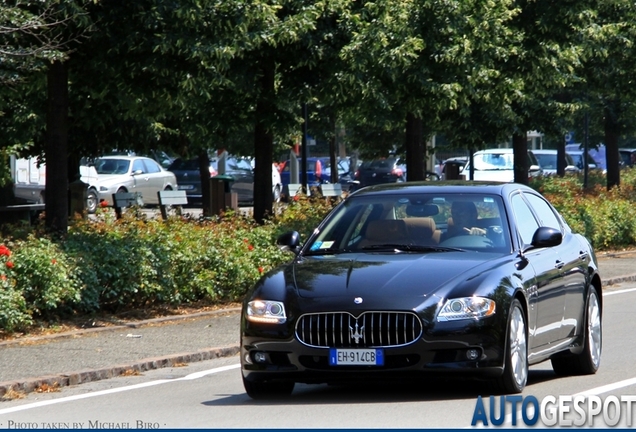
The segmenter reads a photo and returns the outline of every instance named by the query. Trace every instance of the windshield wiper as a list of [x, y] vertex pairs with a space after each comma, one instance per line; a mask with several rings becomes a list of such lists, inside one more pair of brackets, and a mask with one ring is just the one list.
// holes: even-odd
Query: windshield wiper
[[412, 252], [437, 252], [460, 251], [465, 251], [464, 249], [447, 247], [437, 246], [405, 245], [407, 244], [381, 244], [377, 245], [373, 245], [367, 246], [362, 248], [362, 250], [372, 250], [376, 251], [381, 250], [394, 250]]
[[302, 255], [306, 256], [310, 256], [315, 255], [313, 256], [326, 255], [332, 255], [345, 253], [349, 253], [354, 252], [350, 249], [338, 249], [332, 248], [334, 249], [325, 249], [309, 250]]

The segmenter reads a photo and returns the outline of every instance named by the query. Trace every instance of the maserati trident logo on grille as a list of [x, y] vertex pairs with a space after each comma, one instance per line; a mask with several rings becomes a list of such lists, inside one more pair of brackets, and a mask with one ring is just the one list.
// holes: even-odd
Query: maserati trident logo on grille
[[359, 344], [360, 340], [364, 338], [364, 336], [362, 332], [364, 331], [364, 326], [359, 327], [357, 322], [356, 320], [355, 328], [350, 326], [350, 328], [349, 326], [351, 338], [356, 342], [354, 343]]
[[361, 304], [363, 301], [364, 300], [360, 297], [356, 297], [355, 299], [354, 297], [354, 303], [357, 304]]

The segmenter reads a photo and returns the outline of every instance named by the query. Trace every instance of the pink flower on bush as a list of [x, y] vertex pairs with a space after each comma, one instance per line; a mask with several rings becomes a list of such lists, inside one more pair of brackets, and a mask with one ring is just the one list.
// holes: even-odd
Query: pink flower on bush
[[100, 202], [100, 207], [104, 208], [108, 206], [108, 202], [104, 200], [103, 200], [101, 201]]
[[253, 245], [249, 244], [251, 245], [248, 245], [248, 250], [251, 251], [254, 249]]
[[57, 264], [57, 260], [56, 259], [52, 259], [51, 262], [53, 265]]
[[263, 273], [264, 269], [263, 267], [259, 267], [258, 269], [259, 273]]
[[6, 263], [6, 267], [11, 268], [9, 269], [14, 268], [14, 263], [11, 261], [7, 261]]
[[6, 281], [7, 279], [6, 275], [2, 274], [1, 276], [0, 274], [0, 278], [2, 281]]
[[4, 245], [0, 245], [0, 256], [7, 256], [7, 257], [11, 256], [11, 251]]

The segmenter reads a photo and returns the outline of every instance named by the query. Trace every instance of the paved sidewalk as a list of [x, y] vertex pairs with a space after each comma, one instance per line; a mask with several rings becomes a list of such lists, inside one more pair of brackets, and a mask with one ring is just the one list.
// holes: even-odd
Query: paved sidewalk
[[[239, 348], [240, 309], [229, 309], [218, 311], [141, 321], [123, 326], [94, 328], [49, 336], [26, 338], [14, 341], [0, 342], [0, 400], [9, 389], [28, 393], [45, 384], [60, 387], [115, 377], [129, 371], [143, 371], [216, 358], [237, 355]], [[622, 282], [636, 281], [636, 251], [609, 254], [598, 254], [600, 270], [605, 290], [619, 289]]]

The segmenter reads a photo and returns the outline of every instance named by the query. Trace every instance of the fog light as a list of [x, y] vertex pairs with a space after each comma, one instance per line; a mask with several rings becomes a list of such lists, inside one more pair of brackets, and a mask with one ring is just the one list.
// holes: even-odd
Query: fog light
[[244, 357], [244, 360], [246, 364], [252, 364], [252, 360], [249, 354], [250, 353], [246, 353]]
[[253, 358], [256, 363], [266, 363], [267, 361], [267, 357], [265, 353], [261, 352], [256, 352], [254, 353], [253, 354]]
[[479, 357], [479, 353], [480, 354], [478, 349], [468, 349], [466, 353], [466, 358], [467, 356], [468, 360], [475, 360]]

